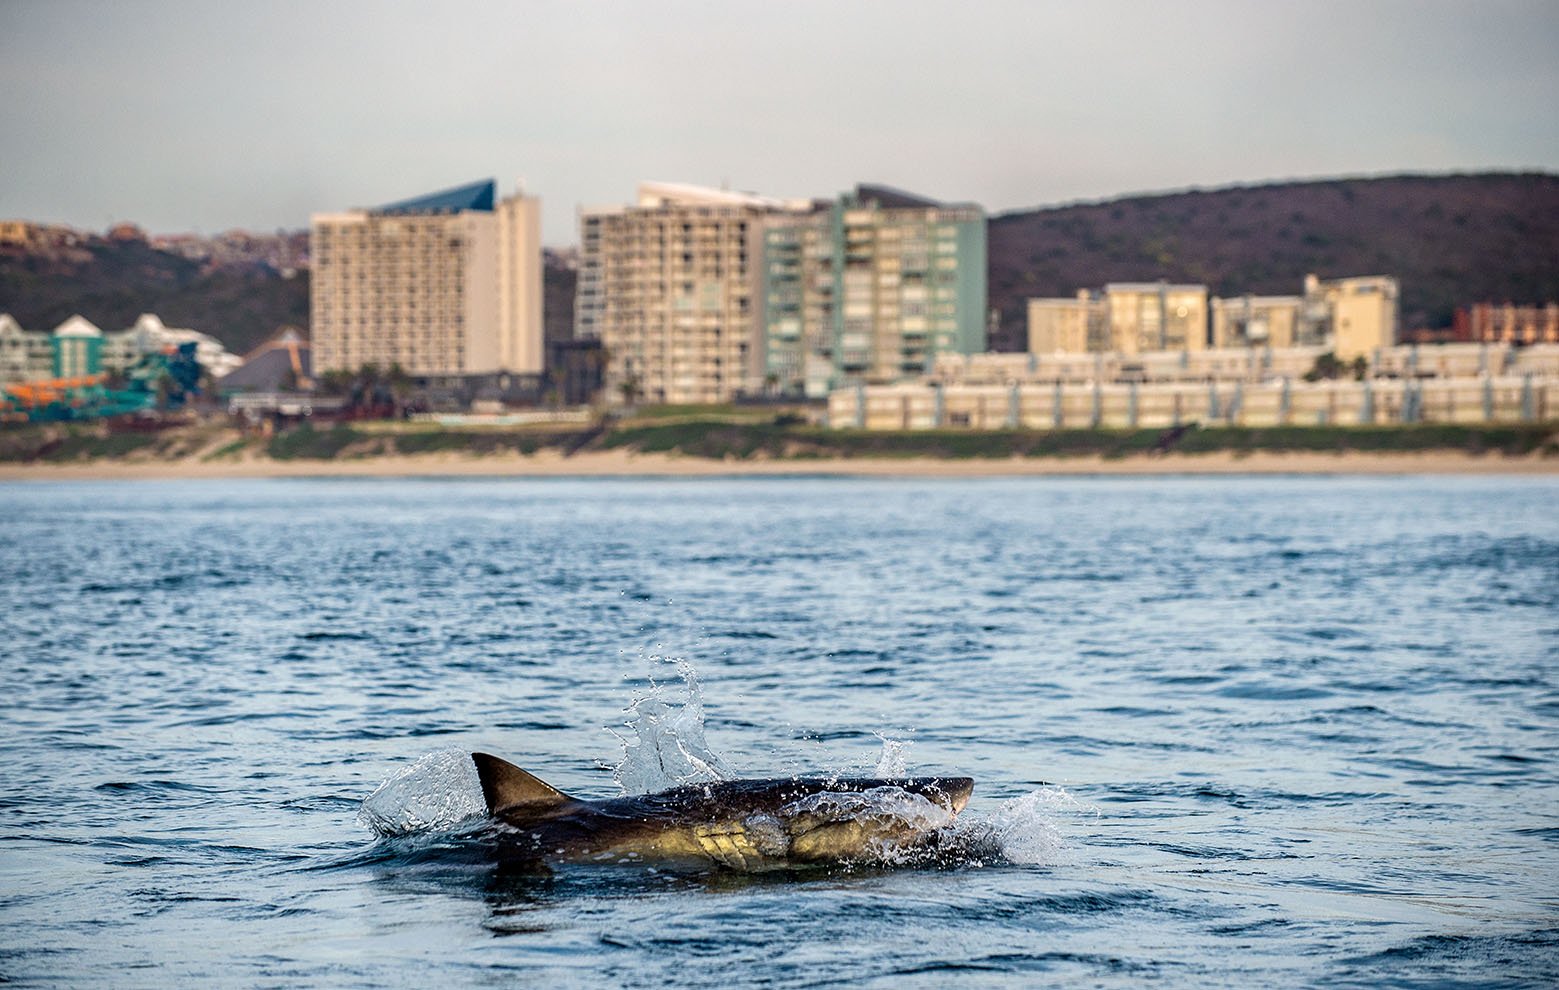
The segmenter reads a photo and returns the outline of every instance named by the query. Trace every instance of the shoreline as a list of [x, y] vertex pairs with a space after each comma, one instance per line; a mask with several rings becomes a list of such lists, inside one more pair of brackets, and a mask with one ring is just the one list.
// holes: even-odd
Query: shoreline
[[0, 463], [0, 481], [137, 480], [363, 477], [511, 477], [515, 478], [636, 477], [658, 478], [799, 476], [953, 478], [1064, 476], [1273, 475], [1288, 474], [1382, 476], [1421, 474], [1559, 476], [1559, 458], [1441, 451], [1391, 453], [1349, 452], [1219, 452], [1192, 454], [1010, 458], [788, 458], [716, 459], [674, 454], [624, 451], [584, 451], [567, 458], [557, 451], [545, 450], [532, 454], [459, 455], [455, 454], [389, 455], [331, 460], [248, 458], [240, 460], [92, 460], [73, 463]]

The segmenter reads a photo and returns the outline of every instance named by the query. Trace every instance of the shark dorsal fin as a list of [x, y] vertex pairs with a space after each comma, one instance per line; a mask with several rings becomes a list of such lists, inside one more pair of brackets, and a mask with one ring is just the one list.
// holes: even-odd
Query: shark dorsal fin
[[519, 806], [533, 806], [539, 809], [569, 802], [573, 799], [519, 767], [497, 757], [484, 753], [473, 753], [472, 758], [477, 770], [488, 811], [495, 814]]

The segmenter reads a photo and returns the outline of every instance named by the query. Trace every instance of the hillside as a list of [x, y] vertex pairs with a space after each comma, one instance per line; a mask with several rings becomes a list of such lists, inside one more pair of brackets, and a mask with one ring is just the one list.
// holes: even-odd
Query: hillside
[[1536, 303], [1559, 299], [1559, 176], [1547, 174], [1481, 174], [1442, 176], [1410, 176], [1286, 183], [1136, 197], [997, 215], [989, 223], [990, 306], [1001, 310], [1002, 328], [993, 350], [1024, 350], [1027, 297], [1066, 296], [1113, 281], [1167, 280], [1206, 283], [1214, 295], [1296, 293], [1305, 272], [1331, 277], [1392, 273], [1402, 282], [1402, 327], [1447, 327], [1457, 306], [1484, 300]]

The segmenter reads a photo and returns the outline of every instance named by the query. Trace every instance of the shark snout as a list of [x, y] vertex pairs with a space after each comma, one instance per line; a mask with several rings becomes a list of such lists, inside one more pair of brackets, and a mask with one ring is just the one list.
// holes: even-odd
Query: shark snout
[[938, 785], [946, 797], [948, 809], [955, 815], [961, 812], [967, 804], [972, 794], [974, 783], [973, 779], [968, 777], [939, 778]]

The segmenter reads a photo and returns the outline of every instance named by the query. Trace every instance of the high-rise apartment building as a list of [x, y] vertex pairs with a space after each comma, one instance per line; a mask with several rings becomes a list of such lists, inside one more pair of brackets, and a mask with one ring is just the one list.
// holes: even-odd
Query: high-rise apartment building
[[311, 323], [314, 371], [354, 370], [366, 364], [397, 365], [412, 375], [449, 377], [500, 373], [541, 374], [543, 366], [540, 200], [519, 193], [497, 202], [495, 182], [488, 180], [377, 208], [316, 215], [312, 219]]
[[635, 205], [585, 209], [581, 213], [581, 250], [575, 313], [575, 338], [600, 340], [606, 353], [606, 395], [612, 401], [668, 403], [724, 402], [761, 385], [761, 362], [755, 340], [754, 278], [764, 218], [806, 206], [749, 194], [673, 183], [641, 182]]
[[981, 352], [986, 342], [986, 222], [983, 210], [974, 204], [945, 204], [884, 187], [862, 185], [833, 202], [818, 202], [805, 212], [767, 218], [765, 222], [760, 294], [763, 368], [767, 388], [816, 398], [847, 382], [889, 382], [929, 372], [937, 354]]

